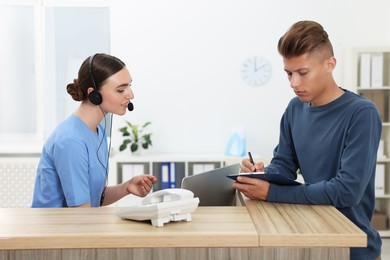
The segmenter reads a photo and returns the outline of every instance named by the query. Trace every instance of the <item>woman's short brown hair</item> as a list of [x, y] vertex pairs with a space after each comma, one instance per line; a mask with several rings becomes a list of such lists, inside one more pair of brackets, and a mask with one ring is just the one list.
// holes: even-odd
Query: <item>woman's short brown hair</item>
[[326, 54], [326, 56], [333, 56], [333, 48], [327, 33], [319, 23], [312, 21], [299, 21], [292, 25], [288, 31], [279, 39], [278, 46], [278, 50], [281, 55], [285, 58], [289, 58], [302, 55], [307, 53], [312, 54], [317, 53]]

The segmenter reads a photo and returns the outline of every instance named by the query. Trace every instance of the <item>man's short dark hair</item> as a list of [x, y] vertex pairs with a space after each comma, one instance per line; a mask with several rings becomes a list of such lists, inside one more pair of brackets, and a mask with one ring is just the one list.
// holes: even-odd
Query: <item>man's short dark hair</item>
[[328, 57], [333, 56], [333, 48], [327, 33], [319, 23], [312, 21], [299, 21], [291, 26], [289, 30], [279, 39], [278, 46], [278, 50], [281, 55], [285, 58], [291, 58], [296, 56], [300, 56], [307, 53], [311, 55], [312, 54], [323, 54]]

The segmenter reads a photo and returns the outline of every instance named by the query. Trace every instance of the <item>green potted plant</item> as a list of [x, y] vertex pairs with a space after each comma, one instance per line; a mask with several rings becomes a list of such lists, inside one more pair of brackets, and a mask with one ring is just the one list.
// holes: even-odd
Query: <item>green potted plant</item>
[[125, 121], [127, 125], [126, 126], [119, 129], [120, 132], [122, 132], [122, 136], [125, 138], [119, 148], [120, 151], [124, 151], [127, 147], [128, 144], [130, 147], [131, 152], [134, 153], [142, 146], [142, 148], [147, 149], [152, 145], [151, 137], [152, 133], [144, 133], [145, 128], [149, 125], [151, 124], [151, 122], [147, 122], [142, 125], [133, 124], [128, 121], [125, 120]]

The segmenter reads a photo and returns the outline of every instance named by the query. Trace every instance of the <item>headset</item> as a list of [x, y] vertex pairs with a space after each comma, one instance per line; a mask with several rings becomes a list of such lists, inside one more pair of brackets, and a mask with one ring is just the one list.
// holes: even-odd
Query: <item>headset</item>
[[89, 59], [89, 72], [94, 90], [90, 93], [89, 93], [88, 97], [91, 103], [95, 105], [99, 105], [101, 104], [103, 100], [101, 95], [98, 91], [96, 85], [93, 75], [92, 70], [92, 65], [94, 57], [98, 54], [93, 54], [95, 55], [91, 55]]

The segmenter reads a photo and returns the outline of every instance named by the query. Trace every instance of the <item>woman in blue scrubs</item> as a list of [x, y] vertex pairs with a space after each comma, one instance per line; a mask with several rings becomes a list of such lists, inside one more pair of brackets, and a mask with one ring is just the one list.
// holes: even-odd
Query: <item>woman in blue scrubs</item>
[[126, 109], [133, 110], [131, 101], [134, 97], [131, 87], [132, 79], [128, 70], [123, 62], [114, 56], [99, 53], [87, 58], [82, 64], [79, 70], [77, 79], [72, 83], [67, 85], [67, 91], [75, 101], [81, 101], [79, 108], [57, 127], [49, 137], [44, 145], [37, 172], [33, 198], [32, 207], [97, 207], [112, 204], [128, 194], [132, 194], [143, 197], [147, 195], [156, 181], [156, 177], [146, 174], [135, 176], [121, 184], [113, 186], [107, 186], [108, 162], [109, 155], [106, 135], [104, 127], [100, 124], [107, 113], [122, 115], [126, 114]]

